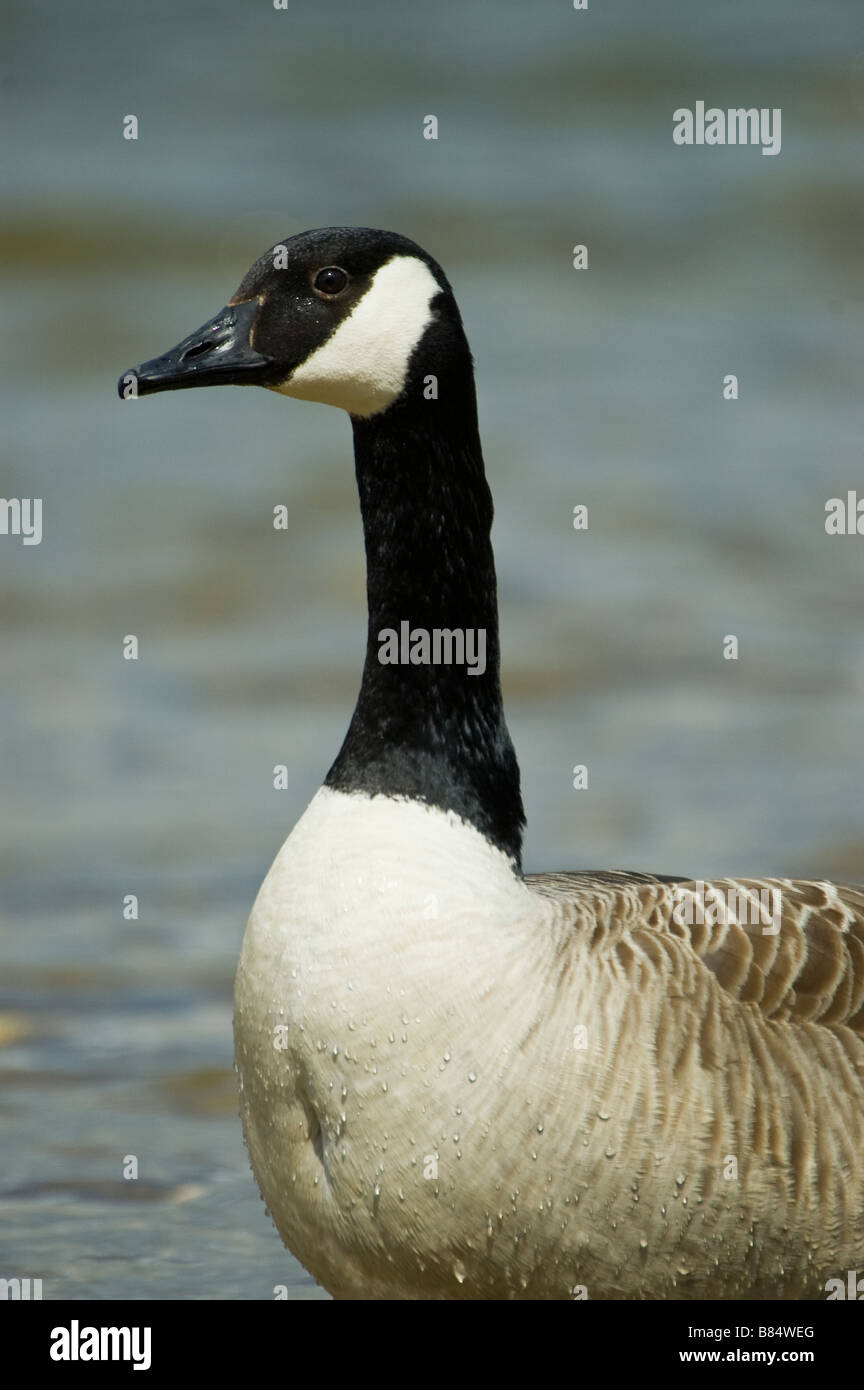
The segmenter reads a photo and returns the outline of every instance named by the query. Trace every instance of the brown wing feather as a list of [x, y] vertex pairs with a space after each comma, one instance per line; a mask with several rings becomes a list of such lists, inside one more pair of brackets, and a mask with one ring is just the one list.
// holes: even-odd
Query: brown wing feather
[[765, 1018], [776, 1021], [845, 1026], [864, 1037], [864, 888], [829, 883], [778, 879], [672, 880], [659, 876], [611, 871], [605, 873], [541, 874], [526, 877], [533, 890], [580, 905], [580, 924], [593, 926], [592, 943], [599, 947], [627, 935], [647, 945], [649, 937], [676, 950], [683, 944], [712, 972], [725, 992], [744, 1004], [755, 1004]]

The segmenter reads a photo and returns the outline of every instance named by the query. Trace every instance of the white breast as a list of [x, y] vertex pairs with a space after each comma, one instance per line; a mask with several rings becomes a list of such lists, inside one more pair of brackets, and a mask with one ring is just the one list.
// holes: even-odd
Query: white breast
[[[562, 1019], [557, 1067], [532, 1092], [508, 1085], [542, 1000], [554, 947], [551, 932], [544, 946], [537, 902], [516, 877], [504, 856], [458, 818], [420, 804], [321, 790], [283, 847], [259, 894], [247, 930], [237, 978], [235, 1027], [245, 1129], [253, 1167], [271, 1214], [290, 1249], [332, 1292], [363, 1295], [423, 1288], [425, 1263], [431, 1295], [456, 1289], [471, 1265], [471, 1250], [484, 1251], [495, 1202], [512, 1214], [517, 1167], [539, 1140], [546, 1108], [543, 1091], [580, 1063], [570, 1043], [573, 1021]], [[525, 1205], [540, 1203], [547, 1174], [538, 1168], [536, 1193], [525, 1192]], [[389, 1268], [401, 1249], [407, 1262], [403, 1280]], [[536, 938], [529, 969], [528, 936]]]

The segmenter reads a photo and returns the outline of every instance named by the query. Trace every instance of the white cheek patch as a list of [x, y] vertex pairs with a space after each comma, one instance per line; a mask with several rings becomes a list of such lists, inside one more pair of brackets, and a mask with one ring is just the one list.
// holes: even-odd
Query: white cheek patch
[[430, 302], [442, 290], [426, 264], [414, 256], [395, 256], [374, 274], [370, 287], [329, 339], [294, 370], [291, 376], [274, 389], [286, 395], [341, 407], [353, 415], [368, 417], [381, 412], [398, 398], [404, 385], [411, 354], [431, 321]]

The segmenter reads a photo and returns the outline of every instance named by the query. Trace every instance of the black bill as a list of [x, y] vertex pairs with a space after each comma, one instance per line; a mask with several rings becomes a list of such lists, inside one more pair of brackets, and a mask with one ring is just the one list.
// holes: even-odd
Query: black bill
[[251, 342], [253, 326], [260, 306], [256, 298], [233, 305], [227, 305], [211, 320], [167, 352], [124, 373], [118, 381], [118, 393], [122, 399], [165, 391], [224, 384], [267, 384], [278, 376], [273, 360], [255, 351]]

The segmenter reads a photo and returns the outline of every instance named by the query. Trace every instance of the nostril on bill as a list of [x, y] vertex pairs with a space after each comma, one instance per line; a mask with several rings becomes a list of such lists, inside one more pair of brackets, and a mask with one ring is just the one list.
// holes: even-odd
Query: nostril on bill
[[195, 358], [211, 350], [214, 344], [205, 340], [194, 345], [185, 351], [182, 356], [182, 360], [185, 361]]

